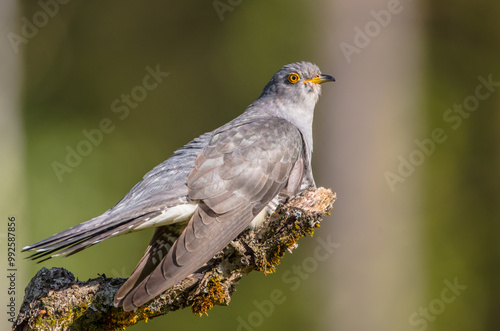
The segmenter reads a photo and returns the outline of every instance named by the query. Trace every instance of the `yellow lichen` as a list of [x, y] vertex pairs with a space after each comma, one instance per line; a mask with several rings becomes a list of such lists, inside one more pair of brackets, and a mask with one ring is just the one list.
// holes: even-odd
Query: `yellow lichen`
[[140, 307], [134, 312], [127, 312], [119, 310], [113, 310], [111, 315], [109, 316], [109, 320], [108, 324], [113, 325], [117, 328], [125, 329], [125, 328], [133, 325], [142, 320], [147, 322], [151, 316], [151, 312], [148, 307]]
[[218, 278], [214, 277], [210, 279], [207, 285], [207, 292], [199, 295], [193, 300], [192, 311], [200, 316], [204, 314], [208, 315], [208, 311], [213, 308], [214, 304], [224, 304], [226, 301], [223, 288]]

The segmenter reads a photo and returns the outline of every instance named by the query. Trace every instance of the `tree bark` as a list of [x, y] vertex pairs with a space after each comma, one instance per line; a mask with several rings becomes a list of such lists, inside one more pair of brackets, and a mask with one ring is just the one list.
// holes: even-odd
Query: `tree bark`
[[264, 226], [254, 230], [246, 230], [195, 273], [151, 301], [132, 312], [127, 312], [113, 306], [113, 296], [126, 279], [120, 278], [107, 278], [104, 274], [87, 281], [77, 281], [72, 273], [62, 268], [41, 269], [26, 287], [24, 300], [17, 319], [13, 326], [14, 330], [50, 329], [55, 330], [113, 330], [117, 328], [123, 329], [142, 320], [146, 320], [180, 309], [191, 306], [194, 313], [203, 315], [215, 305], [228, 305], [239, 279], [244, 275], [254, 270], [272, 274], [287, 250], [290, 252], [297, 247], [297, 240], [301, 237], [313, 234], [325, 215], [331, 210], [336, 199], [336, 194], [329, 189], [319, 188], [306, 190], [283, 205], [280, 205]]

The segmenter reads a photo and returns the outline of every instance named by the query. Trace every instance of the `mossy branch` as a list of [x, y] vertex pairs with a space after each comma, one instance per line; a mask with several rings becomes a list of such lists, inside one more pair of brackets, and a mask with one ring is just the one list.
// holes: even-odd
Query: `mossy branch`
[[113, 306], [113, 297], [117, 290], [126, 280], [121, 278], [108, 278], [104, 275], [85, 281], [77, 281], [71, 272], [61, 268], [42, 269], [38, 272], [25, 289], [25, 297], [17, 319], [13, 326], [13, 330], [113, 330], [117, 328], [123, 329], [142, 320], [146, 320], [180, 309], [191, 306], [194, 313], [204, 314], [215, 305], [227, 305], [240, 278], [254, 269], [266, 273], [273, 272], [287, 250], [291, 252], [297, 246], [296, 242], [300, 237], [313, 234], [325, 215], [332, 209], [337, 196], [329, 189], [319, 188], [306, 190], [283, 205], [279, 206], [275, 213], [266, 221], [267, 225], [254, 230], [246, 230], [197, 272], [148, 303], [132, 312], [127, 312]]

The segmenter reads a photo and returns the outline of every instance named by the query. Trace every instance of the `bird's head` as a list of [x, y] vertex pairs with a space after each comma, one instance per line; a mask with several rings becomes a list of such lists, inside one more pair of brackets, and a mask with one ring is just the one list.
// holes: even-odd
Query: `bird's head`
[[262, 93], [261, 97], [271, 97], [295, 103], [315, 104], [321, 92], [321, 84], [327, 82], [332, 82], [336, 80], [330, 75], [322, 74], [319, 68], [314, 64], [307, 62], [298, 62], [290, 64], [284, 66], [276, 73], [265, 87]]

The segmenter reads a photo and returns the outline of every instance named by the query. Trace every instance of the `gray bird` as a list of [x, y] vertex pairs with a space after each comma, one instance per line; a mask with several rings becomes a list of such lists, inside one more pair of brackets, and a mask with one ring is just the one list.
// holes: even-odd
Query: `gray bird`
[[[128, 311], [144, 304], [196, 271], [232, 241], [247, 227], [258, 227], [279, 203], [307, 188], [315, 186], [311, 165], [311, 154], [313, 150], [312, 126], [314, 109], [321, 91], [321, 83], [335, 81], [332, 76], [322, 74], [316, 65], [305, 61], [284, 66], [276, 73], [265, 87], [260, 97], [247, 108], [243, 114], [212, 132], [205, 133], [174, 152], [172, 156], [146, 174], [117, 205], [97, 217], [29, 246], [24, 247], [23, 251], [36, 250], [31, 259], [48, 258], [63, 255], [70, 255], [111, 237], [152, 227], [157, 228], [143, 257], [132, 274], [115, 295], [114, 304]], [[188, 224], [169, 250], [164, 243], [169, 225]]]

